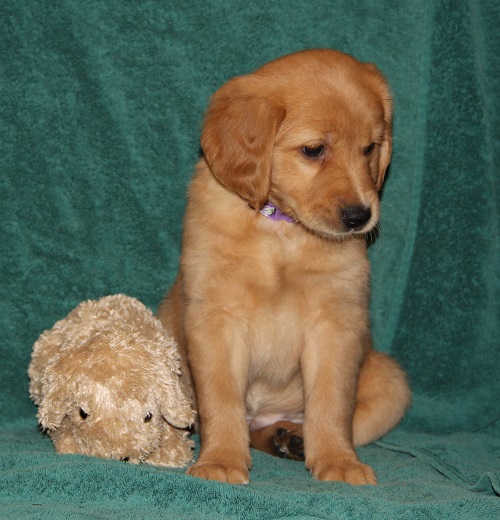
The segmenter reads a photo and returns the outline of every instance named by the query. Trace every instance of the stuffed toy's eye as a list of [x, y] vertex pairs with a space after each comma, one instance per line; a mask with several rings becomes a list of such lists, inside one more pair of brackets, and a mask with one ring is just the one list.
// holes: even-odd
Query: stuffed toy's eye
[[152, 413], [148, 413], [144, 418], [144, 422], [146, 423], [150, 421], [151, 420], [153, 416]]
[[306, 146], [302, 147], [302, 152], [306, 157], [314, 159], [315, 158], [321, 157], [324, 153], [324, 147], [323, 145], [319, 145], [317, 146]]
[[86, 412], [81, 408], [79, 410], [79, 414], [82, 419], [84, 420], [88, 417], [88, 413]]

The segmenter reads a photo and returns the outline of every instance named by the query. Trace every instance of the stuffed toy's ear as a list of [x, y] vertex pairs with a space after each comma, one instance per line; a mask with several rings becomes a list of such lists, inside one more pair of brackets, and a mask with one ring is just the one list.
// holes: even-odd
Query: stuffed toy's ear
[[51, 361], [58, 353], [66, 338], [64, 334], [61, 330], [64, 326], [64, 319], [55, 324], [53, 328], [44, 332], [33, 345], [31, 360], [28, 371], [30, 382], [29, 390], [31, 399], [39, 406], [42, 396], [42, 382], [46, 368]]
[[225, 186], [239, 195], [255, 209], [260, 209], [267, 201], [271, 186], [271, 169], [272, 151], [276, 133], [285, 115], [285, 111], [271, 98], [263, 95], [255, 87], [252, 76], [241, 76], [230, 81], [221, 87], [213, 96], [206, 116], [202, 133], [201, 143], [205, 158], [214, 176]]
[[39, 422], [45, 429], [52, 430], [59, 428], [63, 420], [70, 410], [70, 400], [75, 391], [74, 384], [81, 367], [77, 359], [65, 352], [58, 352], [51, 360], [47, 366], [42, 381], [42, 388], [38, 414]]
[[39, 407], [37, 416], [40, 424], [43, 428], [43, 429], [53, 431], [58, 429], [67, 413], [67, 400], [60, 397], [55, 397], [55, 393], [61, 393], [56, 389], [50, 389], [42, 398]]
[[165, 420], [175, 427], [184, 428], [191, 426], [194, 422], [195, 418], [195, 413], [192, 408], [189, 400], [183, 390], [181, 385], [179, 376], [176, 373], [169, 371], [166, 366], [161, 375], [160, 392], [159, 398], [160, 402], [160, 411]]

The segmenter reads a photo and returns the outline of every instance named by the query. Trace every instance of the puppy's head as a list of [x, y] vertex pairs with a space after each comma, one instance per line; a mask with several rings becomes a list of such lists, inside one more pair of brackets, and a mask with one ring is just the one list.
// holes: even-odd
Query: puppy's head
[[389, 89], [383, 76], [374, 65], [362, 63], [347, 55], [331, 50], [310, 50], [289, 55], [269, 63], [252, 74], [235, 78], [224, 85], [213, 97], [206, 117], [201, 140], [206, 160], [214, 176], [257, 210], [270, 200], [310, 231], [328, 237], [340, 237], [350, 234], [365, 233], [373, 229], [379, 218], [378, 196], [391, 155], [391, 132], [392, 104]]

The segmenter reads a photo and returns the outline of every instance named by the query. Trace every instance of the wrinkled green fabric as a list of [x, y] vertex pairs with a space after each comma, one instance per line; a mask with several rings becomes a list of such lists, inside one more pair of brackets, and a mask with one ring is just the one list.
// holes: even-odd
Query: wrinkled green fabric
[[[5, 1], [0, 6], [0, 321], [0, 518], [295, 518], [500, 518], [500, 405], [498, 317], [499, 283], [498, 189], [499, 139], [499, 7], [496, 1], [355, 1], [319, 0], [313, 4], [297, 0], [132, 2]], [[301, 48], [332, 47], [377, 64], [392, 84], [395, 106], [393, 159], [384, 189], [380, 235], [369, 250], [372, 263], [372, 322], [376, 347], [395, 356], [408, 372], [414, 394], [413, 407], [398, 429], [377, 443], [359, 450], [360, 457], [375, 468], [381, 485], [373, 488], [313, 481], [302, 464], [254, 452], [250, 486], [239, 487], [189, 478], [182, 472], [83, 457], [55, 455], [51, 441], [37, 429], [35, 406], [29, 401], [27, 370], [33, 341], [83, 300], [121, 292], [138, 298], [154, 310], [176, 275], [186, 189], [199, 153], [200, 124], [210, 95], [228, 78], [251, 71], [272, 59]]]

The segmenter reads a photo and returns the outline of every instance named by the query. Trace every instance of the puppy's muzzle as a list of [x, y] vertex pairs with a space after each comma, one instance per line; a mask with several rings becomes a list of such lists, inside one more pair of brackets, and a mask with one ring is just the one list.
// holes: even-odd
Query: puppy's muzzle
[[368, 223], [371, 218], [371, 210], [369, 207], [361, 206], [348, 206], [342, 209], [342, 221], [346, 228], [353, 230], [360, 230]]

